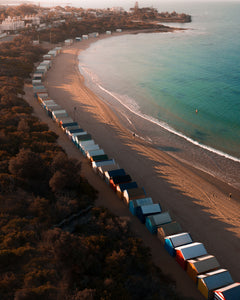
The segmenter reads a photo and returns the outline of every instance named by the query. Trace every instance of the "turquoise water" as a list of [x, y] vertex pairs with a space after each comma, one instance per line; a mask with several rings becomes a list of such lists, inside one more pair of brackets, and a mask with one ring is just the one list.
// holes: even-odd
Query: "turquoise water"
[[[90, 76], [97, 85], [115, 97], [130, 109], [150, 119], [171, 131], [193, 143], [220, 153], [225, 153], [233, 158], [240, 158], [240, 57], [239, 53], [240, 47], [240, 3], [233, 3], [195, 4], [178, 4], [173, 7], [176, 11], [190, 13], [193, 17], [193, 23], [178, 25], [189, 29], [183, 32], [128, 35], [102, 40], [95, 43], [80, 57], [81, 70]], [[172, 8], [163, 7], [163, 12]]]

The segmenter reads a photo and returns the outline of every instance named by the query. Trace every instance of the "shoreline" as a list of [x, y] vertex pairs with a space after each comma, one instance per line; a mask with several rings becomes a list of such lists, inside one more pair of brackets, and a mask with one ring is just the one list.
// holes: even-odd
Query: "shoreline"
[[[240, 158], [218, 149], [203, 143], [201, 143], [187, 136], [183, 133], [173, 128], [166, 123], [160, 121], [142, 112], [134, 107], [133, 108], [122, 100], [120, 97], [113, 92], [106, 89], [99, 84], [97, 84], [90, 78], [87, 83], [85, 83], [100, 99], [109, 105], [116, 107], [117, 112], [126, 115], [125, 122], [122, 117], [124, 127], [128, 128], [132, 127], [132, 131], [137, 135], [133, 127], [139, 129], [139, 136], [148, 140], [156, 147], [166, 152], [171, 156], [187, 164], [193, 165], [200, 171], [205, 172], [221, 181], [229, 183], [229, 188], [235, 189], [240, 193], [240, 185], [238, 171], [240, 167]], [[155, 127], [154, 134], [151, 132], [149, 135], [145, 134], [141, 127], [137, 128], [136, 124], [140, 122], [139, 119], [141, 118], [146, 120], [141, 122], [152, 124], [152, 128]], [[89, 78], [89, 74], [81, 67], [80, 73], [87, 79]], [[158, 129], [163, 132], [167, 132], [168, 138], [162, 139], [162, 133], [158, 134]], [[193, 154], [189, 161], [189, 153], [194, 151], [194, 156]], [[128, 126], [134, 118], [134, 126]], [[167, 141], [170, 137], [171, 142]], [[168, 143], [170, 146], [165, 147]], [[201, 160], [203, 156], [205, 160]]]
[[[140, 111], [134, 111], [136, 110], [130, 108], [127, 104], [123, 103], [117, 96], [113, 95], [113, 93], [107, 90], [100, 85], [98, 83], [98, 88], [118, 101], [120, 105], [127, 109], [130, 112], [138, 117], [146, 120], [146, 121], [156, 125], [160, 127], [164, 130], [187, 141], [188, 142], [209, 152], [211, 152], [218, 156], [231, 161], [238, 163], [240, 163], [240, 158], [233, 156], [232, 155], [212, 147], [205, 144], [200, 143], [197, 141], [185, 135], [181, 132], [174, 129], [166, 123], [160, 121], [156, 119], [155, 118], [145, 114]], [[109, 102], [105, 101], [104, 97], [99, 96], [99, 98], [107, 103]], [[213, 176], [215, 175], [208, 172], [205, 169], [205, 173], [206, 172]], [[234, 187], [234, 184], [233, 187], [240, 190], [240, 184], [239, 187]], [[86, 84], [90, 89], [91, 89], [90, 85]], [[85, 75], [80, 72], [83, 77]], [[144, 139], [143, 137], [140, 138]]]
[[[234, 192], [230, 202], [225, 193], [228, 186], [225, 186], [215, 178], [181, 162], [170, 156], [166, 152], [156, 149], [137, 137], [133, 139], [132, 135], [125, 129], [112, 109], [105, 104], [84, 85], [84, 79], [78, 68], [78, 57], [79, 51], [86, 50], [90, 43], [97, 40], [88, 40], [87, 43], [81, 42], [70, 47], [64, 47], [63, 54], [55, 58], [52, 69], [48, 72], [45, 82], [51, 98], [64, 107], [84, 129], [91, 133], [95, 141], [130, 174], [146, 191], [156, 202], [160, 202], [163, 210], [169, 210], [173, 218], [181, 224], [184, 230], [189, 231], [195, 240], [204, 243], [208, 253], [216, 256], [222, 266], [228, 268], [234, 279], [238, 281], [239, 268], [235, 263], [240, 258], [237, 250], [240, 234], [238, 217], [239, 205], [239, 195]], [[117, 204], [111, 203], [107, 199], [98, 201], [95, 205], [106, 205], [106, 200], [112, 209]], [[153, 261], [159, 260], [158, 253], [152, 248]], [[160, 262], [160, 268], [164, 271], [168, 270], [168, 266], [164, 266], [164, 262]], [[179, 283], [180, 278], [177, 278], [177, 290], [183, 289]], [[149, 235], [151, 247], [156, 244]], [[73, 115], [73, 107], [77, 107], [77, 115]], [[222, 248], [222, 240], [230, 246]], [[138, 233], [144, 229], [135, 226]], [[176, 274], [174, 265], [170, 273]], [[95, 175], [90, 174], [90, 183]]]

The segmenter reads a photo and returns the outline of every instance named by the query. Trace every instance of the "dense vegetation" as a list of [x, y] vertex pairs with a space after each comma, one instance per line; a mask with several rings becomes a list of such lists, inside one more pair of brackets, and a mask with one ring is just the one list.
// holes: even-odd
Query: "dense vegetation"
[[23, 5], [16, 6], [12, 5], [6, 6], [0, 6], [0, 19], [1, 21], [5, 19], [5, 18], [9, 16], [12, 17], [20, 16], [24, 17], [26, 15], [36, 14], [38, 11], [37, 6], [33, 5], [29, 5], [21, 4]]
[[[32, 40], [28, 37], [21, 36], [9, 43], [1, 43], [0, 48], [0, 166], [0, 293], [2, 300], [65, 299], [181, 299], [175, 294], [173, 282], [162, 275], [161, 271], [152, 264], [149, 250], [145, 248], [140, 240], [134, 237], [125, 221], [110, 214], [107, 210], [93, 207], [97, 192], [88, 183], [81, 172], [81, 165], [75, 159], [69, 159], [57, 143], [57, 135], [32, 115], [32, 109], [24, 100], [24, 80], [29, 77], [34, 67], [34, 63], [40, 60], [44, 50], [37, 46], [32, 46]], [[60, 226], [54, 226], [80, 210], [86, 211], [80, 216], [76, 226], [70, 223]]]
[[88, 18], [83, 18], [80, 22], [75, 20], [70, 19], [66, 19], [65, 23], [64, 23], [59, 26], [46, 29], [39, 32], [34, 30], [29, 31], [28, 34], [35, 39], [40, 39], [40, 41], [50, 41], [50, 38], [52, 43], [57, 43], [69, 38], [81, 37], [82, 35], [87, 34], [93, 32], [104, 33], [109, 30], [114, 32], [117, 28], [121, 28], [123, 30], [131, 30], [146, 29], [154, 31], [168, 31], [170, 28], [162, 25], [155, 25], [143, 22], [134, 23], [129, 19], [123, 16], [113, 16], [109, 17], [95, 18], [96, 17]]
[[[184, 14], [170, 13], [158, 13], [154, 8], [145, 8], [139, 9], [130, 13], [125, 11], [117, 12], [110, 11], [110, 9], [102, 10], [92, 10], [94, 9], [85, 10], [81, 8], [67, 7], [57, 7], [53, 10], [33, 5], [23, 5], [25, 4], [15, 7], [0, 7], [0, 21], [5, 19], [8, 16], [12, 16], [23, 17], [30, 14], [36, 15], [37, 14], [41, 15], [41, 23], [46, 25], [45, 29], [39, 30], [38, 26], [33, 25], [32, 27], [22, 29], [22, 33], [26, 36], [27, 35], [36, 40], [45, 41], [56, 43], [63, 41], [65, 39], [78, 37], [92, 32], [105, 33], [107, 30], [114, 31], [118, 28], [125, 30], [134, 30], [143, 29], [155, 31], [167, 31], [172, 30], [167, 26], [162, 25], [158, 22], [191, 22], [191, 17]], [[60, 23], [61, 20], [65, 22]]]

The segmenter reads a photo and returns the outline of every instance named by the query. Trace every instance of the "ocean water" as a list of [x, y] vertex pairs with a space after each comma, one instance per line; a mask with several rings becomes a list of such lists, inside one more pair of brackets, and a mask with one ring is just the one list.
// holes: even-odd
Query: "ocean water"
[[[151, 130], [146, 133], [144, 129], [138, 128], [139, 135], [150, 140], [161, 148], [162, 128], [176, 136], [177, 144], [166, 145], [166, 149], [173, 149], [178, 145], [180, 152], [185, 148], [184, 142], [192, 145], [191, 153], [200, 147], [198, 166], [204, 170], [208, 168], [206, 158], [205, 167], [201, 164], [201, 156], [203, 149], [216, 155], [216, 159], [225, 158], [235, 163], [235, 176], [240, 167], [240, 52], [240, 2], [214, 3], [185, 3], [154, 5], [160, 11], [170, 11], [185, 12], [192, 15], [192, 23], [171, 25], [188, 29], [171, 33], [155, 33], [131, 35], [125, 35], [102, 40], [95, 43], [79, 57], [80, 65], [80, 70], [85, 76], [90, 87], [103, 98], [112, 98], [137, 116], [159, 126], [159, 136], [156, 128], [151, 135]], [[226, 166], [226, 161], [217, 163]], [[189, 160], [186, 155], [182, 159]], [[233, 169], [232, 163], [228, 168]], [[228, 182], [233, 182], [228, 178]]]

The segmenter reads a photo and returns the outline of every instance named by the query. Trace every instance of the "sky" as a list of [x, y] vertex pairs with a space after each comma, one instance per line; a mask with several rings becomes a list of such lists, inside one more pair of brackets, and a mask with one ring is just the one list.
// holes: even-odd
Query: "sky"
[[[65, 5], [87, 8], [106, 8], [110, 7], [119, 6], [123, 7], [124, 9], [128, 9], [131, 7], [133, 7], [136, 1], [134, 0], [39, 0], [41, 1], [35, 0], [0, 0], [0, 4], [12, 4], [10, 3], [18, 4], [30, 2], [37, 4], [41, 3], [39, 4], [42, 6], [58, 6], [56, 5], [67, 6]], [[172, 2], [179, 3], [183, 3], [192, 2], [190, 3], [199, 2], [228, 2], [232, 1], [236, 2], [236, 1], [240, 2], [240, 0], [204, 0], [160, 0], [162, 1], [156, 0], [139, 0], [138, 2], [140, 7], [152, 6], [155, 7], [159, 5], [161, 3], [168, 3]]]

